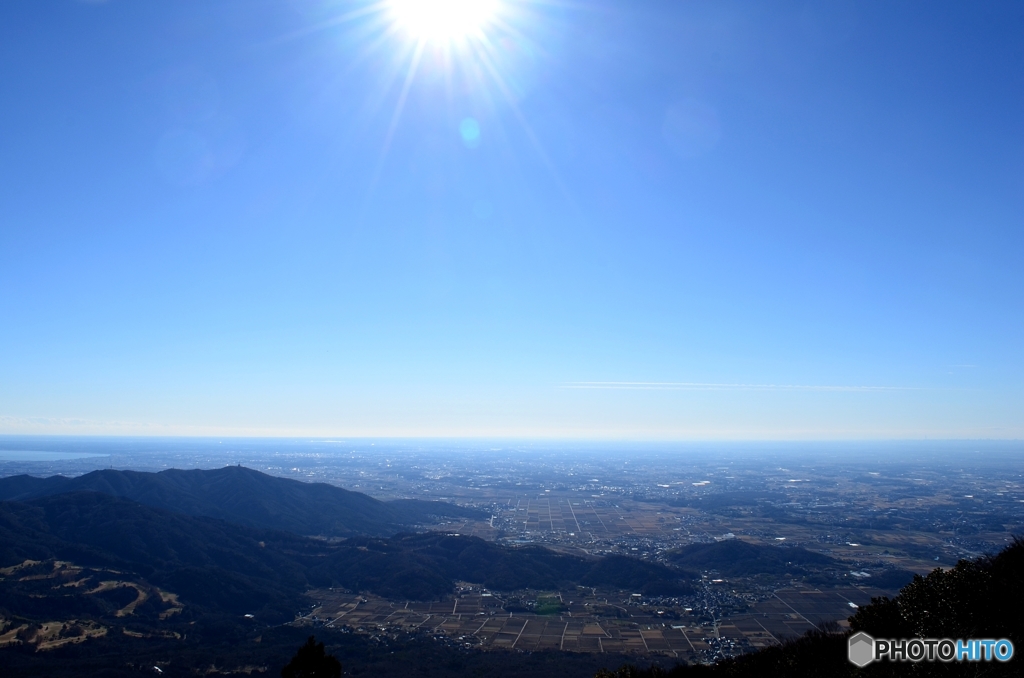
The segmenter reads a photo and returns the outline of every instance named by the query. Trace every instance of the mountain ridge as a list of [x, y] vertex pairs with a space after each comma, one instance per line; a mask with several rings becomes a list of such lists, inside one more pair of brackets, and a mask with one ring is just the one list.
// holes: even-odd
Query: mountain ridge
[[99, 470], [74, 478], [54, 476], [44, 478], [22, 475], [0, 479], [0, 501], [23, 501], [72, 492], [89, 491], [125, 498], [145, 505], [188, 515], [215, 518], [250, 527], [283, 530], [297, 534], [337, 537], [362, 535], [389, 536], [423, 523], [433, 522], [439, 517], [486, 517], [484, 512], [443, 502], [415, 500], [380, 501], [368, 495], [323, 483], [310, 483], [272, 476], [243, 466], [227, 466], [219, 469], [167, 470], [158, 472]]

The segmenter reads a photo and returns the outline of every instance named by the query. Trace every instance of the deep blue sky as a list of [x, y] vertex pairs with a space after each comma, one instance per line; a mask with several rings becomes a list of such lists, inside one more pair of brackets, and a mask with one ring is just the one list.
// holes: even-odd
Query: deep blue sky
[[649, 438], [1019, 438], [1024, 436], [1024, 39], [1024, 4], [987, 2], [740, 3], [671, 1], [503, 2], [504, 25], [486, 28], [491, 47], [426, 45], [399, 112], [416, 40], [389, 24], [387, 12], [344, 18], [369, 3], [316, 0], [11, 0], [0, 4], [0, 433], [484, 435]]

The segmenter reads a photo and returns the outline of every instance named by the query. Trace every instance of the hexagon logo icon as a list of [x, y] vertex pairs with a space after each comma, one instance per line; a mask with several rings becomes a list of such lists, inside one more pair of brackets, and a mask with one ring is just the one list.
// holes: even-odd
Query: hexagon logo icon
[[849, 661], [858, 667], [863, 668], [872, 662], [874, 653], [874, 638], [863, 632], [859, 632], [849, 637], [848, 642], [848, 657]]

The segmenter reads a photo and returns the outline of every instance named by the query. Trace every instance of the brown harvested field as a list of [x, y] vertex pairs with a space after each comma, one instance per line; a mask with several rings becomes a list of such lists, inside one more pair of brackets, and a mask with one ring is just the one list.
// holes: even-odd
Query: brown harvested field
[[[500, 608], [500, 598], [475, 591], [463, 593], [448, 601], [398, 603], [375, 597], [325, 590], [310, 592], [321, 604], [299, 623], [322, 623], [334, 627], [345, 626], [365, 632], [393, 629], [427, 629], [485, 648], [503, 648], [529, 651], [549, 649], [577, 652], [619, 652], [662, 655], [696, 661], [702, 652], [711, 651], [710, 640], [732, 641], [737, 648], [752, 649], [774, 644], [783, 639], [801, 635], [823, 621], [842, 619], [856, 611], [849, 603], [863, 604], [882, 591], [851, 586], [823, 591], [806, 587], [781, 589], [767, 599], [753, 604], [748, 611], [724, 617], [716, 626], [684, 615], [678, 620], [667, 620], [641, 608], [630, 608], [629, 617], [609, 619], [586, 611], [605, 607], [595, 598], [575, 601], [570, 610], [558, 615], [539, 615], [525, 612], [508, 613]], [[562, 596], [580, 598], [582, 592], [562, 592]]]

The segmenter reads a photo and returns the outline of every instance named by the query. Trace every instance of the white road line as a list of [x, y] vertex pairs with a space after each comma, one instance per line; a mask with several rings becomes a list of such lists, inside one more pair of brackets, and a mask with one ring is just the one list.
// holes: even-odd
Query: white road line
[[512, 648], [514, 648], [528, 624], [528, 618], [524, 623], [516, 639], [513, 643], [511, 647]]
[[570, 511], [577, 526], [577, 533], [582, 533], [582, 530], [575, 513], [572, 507], [571, 500], [566, 500], [566, 502], [569, 507]]
[[802, 619], [813, 627], [817, 629], [817, 625], [812, 623], [810, 620], [803, 616], [803, 615], [775, 593], [773, 595]]

